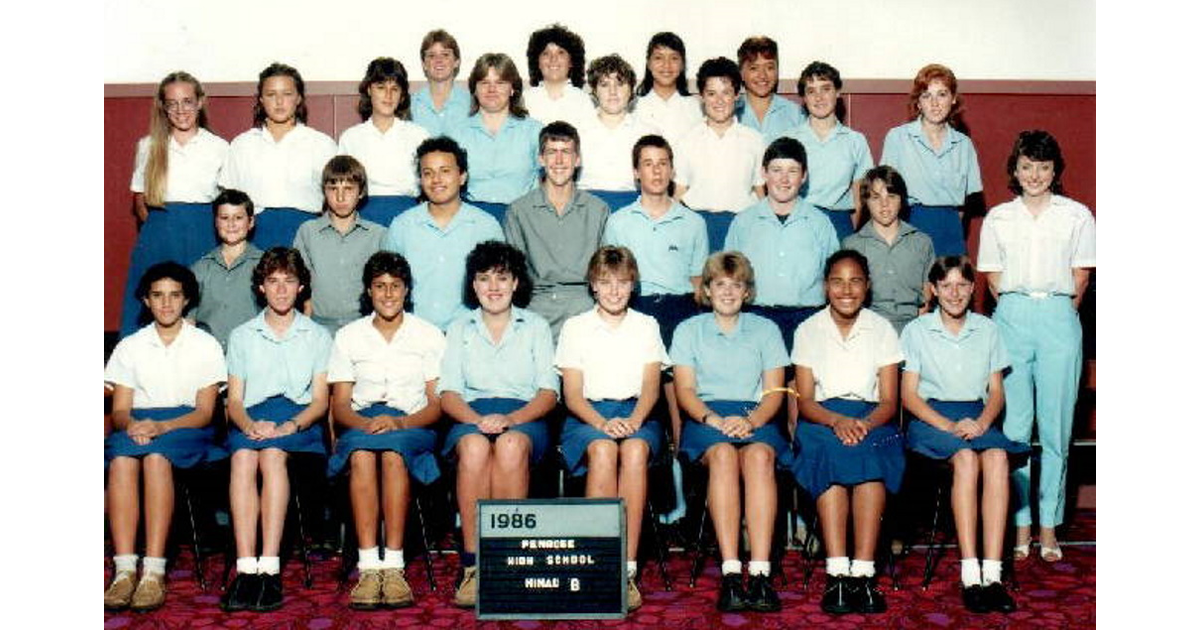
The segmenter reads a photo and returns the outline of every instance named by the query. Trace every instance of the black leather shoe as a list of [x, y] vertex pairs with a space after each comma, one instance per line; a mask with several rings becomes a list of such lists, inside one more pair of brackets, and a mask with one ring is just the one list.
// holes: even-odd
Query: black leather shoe
[[731, 573], [722, 575], [717, 604], [718, 610], [724, 612], [733, 612], [745, 610], [747, 606], [747, 596], [742, 584], [742, 577], [740, 573]]
[[758, 612], [779, 612], [781, 608], [781, 601], [771, 585], [771, 581], [769, 575], [751, 575], [748, 580], [747, 597], [747, 609]]
[[990, 611], [985, 595], [984, 588], [980, 585], [976, 584], [971, 586], [963, 586], [962, 591], [962, 600], [965, 607], [972, 613], [986, 613]]
[[259, 593], [261, 589], [258, 574], [237, 573], [223, 595], [220, 606], [224, 612], [236, 612], [250, 609], [256, 602]]
[[884, 613], [887, 608], [883, 593], [875, 586], [875, 577], [851, 577], [851, 601], [855, 606], [855, 611], [868, 614]]
[[856, 611], [850, 586], [851, 577], [847, 576], [827, 576], [825, 590], [821, 602], [821, 607], [824, 612], [831, 614], [845, 614]]
[[994, 582], [982, 588], [984, 600], [989, 610], [1007, 614], [1015, 611], [1017, 609], [1015, 602], [1002, 583], [998, 582]]
[[264, 574], [260, 576], [261, 588], [254, 606], [253, 610], [257, 612], [264, 612], [277, 610], [282, 607], [283, 599], [282, 579], [280, 574], [274, 574], [272, 575]]

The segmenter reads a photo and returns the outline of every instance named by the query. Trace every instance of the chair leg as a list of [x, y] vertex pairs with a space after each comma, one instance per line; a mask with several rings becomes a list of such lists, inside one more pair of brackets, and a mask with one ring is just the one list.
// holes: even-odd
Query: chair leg
[[652, 533], [655, 539], [655, 545], [661, 578], [664, 586], [664, 590], [669, 591], [673, 591], [672, 581], [667, 568], [667, 556], [666, 543], [663, 538], [660, 528], [657, 511], [654, 507], [652, 501], [647, 500], [647, 515], [649, 518]]
[[414, 496], [414, 502], [415, 511], [426, 556], [426, 569], [427, 579], [430, 586], [430, 590], [436, 592], [437, 586], [434, 578], [433, 559], [433, 552], [432, 545], [429, 539], [420, 496]]
[[192, 540], [194, 559], [194, 575], [197, 582], [200, 585], [201, 591], [207, 593], [208, 590], [203, 568], [203, 558], [201, 554], [199, 535], [195, 515], [195, 511], [188, 483], [181, 484], [184, 496], [184, 501], [190, 527]]
[[309, 555], [309, 548], [304, 523], [303, 508], [299, 491], [293, 488], [292, 493], [295, 513], [296, 513], [298, 548], [302, 563], [303, 573], [303, 582], [306, 589], [312, 589], [312, 572], [311, 563]]
[[819, 525], [819, 515], [815, 515], [811, 524], [806, 530], [806, 534], [802, 546], [802, 555], [805, 565], [802, 589], [807, 591], [815, 566], [815, 554], [813, 550], [813, 545], [815, 541], [815, 533]]
[[694, 588], [699, 575], [706, 559], [708, 549], [704, 542], [705, 525], [707, 520], [708, 510], [707, 500], [706, 499], [700, 514], [696, 531], [693, 564], [690, 576], [689, 587]]
[[943, 485], [939, 483], [936, 486], [933, 517], [928, 542], [923, 579], [921, 585], [922, 590], [927, 590], [932, 578], [936, 559], [935, 550], [935, 540], [940, 522], [941, 506], [944, 489]]

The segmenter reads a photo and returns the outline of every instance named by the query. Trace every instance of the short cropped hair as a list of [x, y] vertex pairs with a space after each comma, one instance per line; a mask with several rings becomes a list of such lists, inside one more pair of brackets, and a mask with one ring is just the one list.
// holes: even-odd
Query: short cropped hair
[[636, 290], [639, 280], [638, 264], [634, 255], [629, 249], [623, 246], [605, 245], [596, 250], [589, 261], [587, 271], [587, 280], [590, 285], [597, 280], [605, 273], [629, 276]]
[[611, 74], [615, 74], [619, 82], [629, 85], [631, 90], [629, 103], [626, 109], [632, 111], [637, 100], [633, 97], [633, 91], [636, 86], [636, 76], [630, 64], [616, 54], [611, 54], [593, 60], [588, 66], [586, 75], [588, 84], [591, 89], [593, 102], [598, 102], [596, 95], [597, 87], [601, 79]]
[[642, 150], [647, 147], [661, 148], [666, 150], [669, 158], [673, 165], [673, 151], [669, 143], [663, 136], [655, 134], [647, 134], [638, 139], [635, 143], [631, 152], [633, 169], [637, 169]]
[[[159, 280], [168, 279], [178, 282], [181, 286], [187, 303], [184, 307], [184, 315], [199, 304], [201, 298], [198, 281], [192, 271], [186, 267], [174, 261], [164, 261], [150, 266], [140, 278], [134, 294], [140, 302], [147, 299], [152, 285]], [[139, 321], [144, 324], [150, 322], [150, 313], [143, 307]]]
[[767, 167], [772, 160], [779, 159], [791, 159], [797, 161], [801, 166], [804, 172], [808, 172], [807, 156], [803, 144], [794, 138], [787, 136], [781, 136], [770, 143], [764, 151], [762, 162], [763, 169]]
[[928, 281], [935, 285], [946, 278], [951, 270], [958, 269], [963, 278], [968, 281], [974, 283], [976, 279], [974, 267], [968, 256], [951, 255], [936, 258], [931, 267], [928, 274]]
[[532, 294], [532, 283], [528, 274], [525, 255], [519, 250], [504, 241], [490, 240], [479, 243], [466, 257], [466, 267], [462, 298], [465, 305], [470, 308], [476, 308], [481, 305], [473, 287], [473, 282], [476, 274], [493, 270], [506, 271], [518, 282], [511, 302], [518, 307], [524, 307], [529, 304]]
[[1007, 162], [1007, 171], [1009, 176], [1008, 189], [1019, 196], [1023, 192], [1019, 182], [1016, 177], [1016, 170], [1018, 158], [1022, 156], [1034, 161], [1052, 161], [1054, 165], [1054, 174], [1050, 189], [1053, 194], [1063, 194], [1061, 179], [1066, 164], [1059, 145], [1054, 137], [1048, 132], [1041, 130], [1027, 130], [1019, 133]]
[[805, 86], [807, 82], [820, 79], [828, 80], [833, 84], [836, 90], [842, 90], [842, 82], [839, 71], [834, 67], [829, 64], [822, 61], [813, 61], [806, 66], [802, 71], [798, 81], [798, 92], [803, 95]]
[[296, 300], [296, 305], [300, 305], [311, 294], [311, 274], [298, 250], [290, 247], [273, 247], [264, 252], [258, 263], [252, 271], [252, 285], [260, 304], [265, 304], [265, 297], [261, 295], [258, 289], [270, 275], [280, 271], [295, 276], [303, 287]]
[[767, 59], [778, 60], [778, 45], [772, 38], [765, 36], [753, 36], [744, 40], [739, 47], [737, 51], [737, 58], [739, 67], [751, 62], [757, 57], [761, 56]]
[[411, 100], [407, 73], [402, 63], [394, 58], [386, 57], [379, 57], [370, 62], [358, 87], [359, 96], [358, 111], [361, 119], [365, 121], [371, 117], [373, 110], [369, 93], [369, 89], [373, 84], [390, 81], [394, 81], [400, 88], [401, 96], [393, 112], [396, 117], [405, 120], [411, 120], [410, 110]]
[[910, 208], [905, 180], [896, 169], [888, 165], [881, 165], [872, 168], [865, 173], [859, 184], [859, 197], [860, 203], [865, 209], [868, 198], [875, 181], [881, 181], [889, 194], [897, 194], [901, 200], [900, 217], [906, 220], [910, 213]]
[[336, 155], [327, 162], [322, 172], [322, 186], [332, 183], [347, 181], [357, 184], [360, 190], [360, 196], [356, 205], [356, 210], [361, 208], [366, 203], [368, 194], [368, 183], [365, 167], [356, 159], [349, 155]]
[[[457, 41], [453, 36], [443, 29], [436, 29], [427, 33], [422, 40], [419, 52], [423, 62], [425, 54], [434, 44], [440, 44], [453, 52], [455, 59], [461, 61], [461, 53]], [[457, 74], [457, 66], [454, 73]]]
[[865, 255], [855, 250], [845, 249], [841, 249], [829, 256], [826, 261], [823, 278], [828, 280], [835, 265], [840, 262], [848, 259], [857, 263], [869, 281], [870, 275], [869, 262]]
[[676, 79], [676, 89], [680, 95], [685, 96], [690, 94], [688, 87], [687, 80], [686, 48], [681, 38], [673, 32], [659, 32], [652, 36], [648, 43], [646, 51], [646, 67], [641, 84], [637, 87], [637, 95], [642, 96], [648, 94], [653, 87], [654, 81], [652, 74], [649, 69], [649, 61], [655, 48], [662, 47], [669, 49], [679, 54], [681, 58], [681, 70]]
[[704, 291], [713, 281], [726, 276], [743, 283], [748, 293], [743, 304], [751, 304], [756, 294], [755, 276], [752, 264], [744, 254], [738, 251], [723, 251], [712, 254], [706, 261], [702, 273], [700, 286], [696, 288], [694, 296], [697, 303], [704, 307], [712, 307], [711, 299]]
[[512, 88], [512, 94], [509, 101], [509, 113], [518, 118], [524, 118], [529, 114], [522, 101], [523, 84], [519, 71], [510, 57], [503, 53], [485, 53], [479, 57], [468, 78], [468, 87], [472, 98], [472, 102], [469, 112], [472, 116], [479, 111], [479, 103], [475, 93], [477, 84], [487, 76], [489, 70], [495, 70], [500, 79], [510, 83]]
[[221, 191], [211, 203], [212, 212], [215, 218], [220, 206], [225, 205], [239, 206], [245, 209], [248, 216], [252, 218], [254, 215], [254, 205], [248, 194], [240, 190], [231, 188], [221, 189]]
[[538, 62], [541, 54], [549, 44], [554, 44], [565, 50], [570, 58], [570, 67], [568, 71], [568, 81], [577, 88], [584, 86], [585, 50], [582, 38], [562, 25], [557, 23], [550, 26], [533, 32], [529, 38], [526, 52], [529, 72], [529, 81], [531, 86], [536, 86], [540, 84], [543, 78]]
[[267, 114], [261, 103], [261, 99], [264, 85], [267, 79], [278, 76], [284, 76], [292, 78], [300, 100], [295, 115], [298, 122], [307, 123], [307, 105], [305, 95], [305, 84], [298, 70], [291, 66], [276, 61], [260, 72], [256, 89], [256, 96], [253, 108], [253, 126], [258, 127], [264, 125], [267, 119]]
[[544, 151], [547, 143], [551, 141], [572, 141], [577, 151], [579, 153], [581, 144], [579, 133], [574, 126], [567, 122], [563, 121], [554, 121], [544, 126], [539, 132], [539, 154]]
[[385, 250], [381, 250], [372, 255], [364, 265], [362, 275], [363, 292], [360, 299], [360, 312], [369, 312], [371, 308], [370, 299], [366, 294], [375, 278], [385, 275], [390, 275], [401, 280], [407, 289], [404, 308], [405, 311], [410, 311], [412, 304], [413, 280], [410, 266], [406, 259], [400, 254]]
[[740, 92], [742, 85], [740, 71], [737, 65], [731, 60], [723, 56], [707, 60], [701, 64], [696, 77], [697, 89], [702, 93], [705, 88], [706, 81], [711, 78], [727, 78], [732, 85], [735, 95]]
[[938, 64], [929, 64], [920, 69], [914, 78], [909, 97], [908, 109], [909, 117], [914, 119], [920, 115], [919, 104], [920, 97], [934, 80], [941, 80], [955, 97], [946, 120], [953, 126], [957, 126], [963, 110], [962, 99], [958, 97], [957, 80], [954, 74], [948, 67]]

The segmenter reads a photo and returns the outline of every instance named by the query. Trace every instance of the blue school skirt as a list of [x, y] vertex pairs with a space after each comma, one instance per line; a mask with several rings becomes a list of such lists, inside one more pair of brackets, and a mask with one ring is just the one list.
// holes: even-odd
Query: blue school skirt
[[359, 209], [359, 213], [362, 218], [378, 224], [385, 228], [389, 228], [391, 223], [401, 212], [416, 205], [416, 199], [410, 196], [368, 196], [366, 203]]
[[469, 203], [492, 215], [503, 227], [507, 210], [508, 204], [502, 203], [473, 200], [469, 200]]
[[[214, 431], [211, 425], [200, 428], [188, 428], [176, 429], [156, 437], [145, 445], [136, 444], [125, 431], [115, 431], [105, 438], [105, 462], [106, 468], [115, 457], [130, 457], [139, 458], [152, 454], [159, 454], [167, 458], [174, 467], [186, 469], [211, 460], [214, 455], [217, 459], [222, 451], [213, 442]], [[179, 406], [167, 408], [155, 408], [133, 409], [130, 415], [135, 420], [163, 421], [176, 418], [194, 410], [193, 406]]]
[[851, 217], [853, 210], [833, 210], [822, 207], [817, 207], [825, 216], [829, 218], [835, 229], [839, 244], [847, 236], [853, 233], [854, 229]]
[[149, 267], [160, 262], [173, 261], [189, 266], [217, 245], [211, 205], [207, 203], [180, 203], [170, 202], [163, 208], [149, 208], [148, 217], [138, 233], [131, 255], [125, 286], [120, 329], [120, 336], [125, 337], [150, 322], [141, 318], [143, 306], [136, 296], [136, 288], [142, 276]]
[[[882, 481], [889, 493], [899, 492], [905, 466], [902, 436], [891, 422], [870, 430], [862, 442], [852, 446], [843, 445], [832, 429], [826, 426], [803, 420], [797, 423], [793, 445], [795, 452], [792, 471], [798, 483], [814, 497], [819, 497], [833, 485], [851, 486], [872, 481]], [[864, 418], [875, 408], [876, 403], [854, 400], [830, 398], [820, 403], [823, 407], [836, 413], [856, 418]]]
[[737, 213], [716, 211], [696, 210], [697, 214], [704, 220], [706, 225], [709, 243], [709, 250], [710, 254], [724, 250], [724, 245], [727, 233], [731, 224]]
[[252, 241], [257, 247], [265, 251], [272, 247], [293, 247], [296, 233], [303, 223], [321, 215], [292, 208], [266, 208], [256, 215]]
[[[243, 449], [258, 450], [269, 448], [275, 448], [292, 453], [312, 453], [324, 455], [326, 451], [323, 439], [323, 420], [312, 423], [308, 428], [290, 435], [263, 440], [253, 440], [248, 437], [238, 428], [231, 423], [226, 443], [226, 447], [230, 453]], [[270, 421], [278, 425], [286, 422], [305, 409], [306, 405], [296, 403], [281, 395], [277, 395], [246, 409], [247, 414], [254, 420], [263, 420]]]
[[[589, 444], [595, 440], [613, 440], [606, 434], [574, 417], [567, 416], [562, 429], [561, 450], [570, 476], [580, 476], [587, 472], [586, 452]], [[647, 418], [640, 428], [631, 436], [616, 441], [620, 442], [627, 439], [641, 439], [649, 444], [651, 461], [662, 447], [664, 438], [663, 429], [657, 420]], [[624, 400], [612, 400], [590, 401], [597, 412], [605, 418], [626, 417], [633, 411], [637, 402], [636, 398]]]
[[[549, 443], [549, 432], [544, 419], [538, 419], [509, 427], [506, 432], [518, 432], [528, 437], [531, 443], [530, 464], [538, 463], [544, 455]], [[527, 401], [509, 398], [482, 398], [469, 402], [469, 406], [477, 413], [484, 415], [496, 413], [505, 414], [518, 410], [526, 405]], [[465, 435], [482, 434], [477, 425], [462, 422], [453, 424], [447, 434], [441, 452], [443, 458], [453, 461], [456, 457], [456, 445]], [[493, 443], [503, 433], [490, 435], [483, 434]]]
[[935, 256], [962, 255], [966, 254], [966, 245], [963, 226], [958, 214], [959, 208], [955, 206], [929, 206], [921, 204], [912, 204], [909, 221], [916, 229], [929, 235], [934, 245]]
[[[1024, 454], [1030, 451], [1029, 445], [1011, 440], [1004, 435], [996, 421], [982, 434], [973, 440], [965, 440], [951, 433], [936, 428], [929, 424], [914, 417], [908, 422], [907, 433], [907, 445], [909, 449], [927, 457], [941, 460], [948, 459], [960, 450], [965, 449], [980, 451], [997, 448], [1016, 454]], [[984, 403], [980, 401], [943, 401], [931, 399], [926, 402], [940, 414], [955, 422], [967, 417], [976, 418], [983, 411]]]
[[[426, 485], [436, 480], [441, 474], [434, 454], [437, 440], [437, 432], [430, 428], [407, 428], [376, 434], [369, 434], [357, 429], [348, 429], [338, 436], [334, 452], [328, 462], [327, 475], [333, 477], [342, 472], [354, 451], [361, 450], [397, 452], [402, 456], [412, 478]], [[407, 415], [401, 411], [380, 403], [376, 403], [357, 412], [364, 417], [374, 417], [380, 415]]]
[[800, 324], [819, 311], [824, 307], [804, 306], [763, 306], [751, 304], [745, 307], [746, 311], [765, 317], [775, 323], [781, 332], [787, 352], [791, 355], [796, 330]]
[[[773, 448], [776, 453], [776, 468], [790, 469], [793, 457], [790, 446], [778, 422], [774, 420], [755, 430], [749, 438], [731, 438], [714, 427], [694, 421], [683, 421], [679, 452], [689, 461], [698, 462], [712, 445], [726, 443], [740, 446], [755, 443], [763, 443]], [[742, 401], [706, 401], [706, 405], [715, 413], [722, 416], [735, 415], [747, 416], [758, 404], [754, 402]]]
[[640, 192], [636, 190], [626, 191], [592, 190], [586, 191], [601, 199], [608, 205], [611, 212], [615, 212], [620, 209], [632, 204], [639, 198]]
[[631, 305], [634, 310], [654, 317], [659, 327], [661, 337], [666, 348], [670, 349], [675, 329], [680, 323], [700, 312], [692, 294], [666, 294], [646, 295], [636, 294], [633, 299]]

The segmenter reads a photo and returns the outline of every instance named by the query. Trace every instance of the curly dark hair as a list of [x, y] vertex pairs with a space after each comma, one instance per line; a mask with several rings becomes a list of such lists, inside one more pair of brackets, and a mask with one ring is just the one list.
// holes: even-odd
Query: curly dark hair
[[303, 288], [297, 296], [296, 305], [302, 304], [311, 294], [311, 274], [305, 263], [301, 254], [297, 249], [286, 247], [273, 247], [265, 251], [252, 272], [252, 285], [260, 305], [265, 304], [265, 298], [258, 288], [265, 282], [267, 277], [277, 272], [281, 271], [296, 277]]
[[584, 85], [585, 59], [585, 48], [581, 37], [560, 24], [555, 24], [533, 32], [530, 36], [526, 51], [529, 73], [529, 83], [531, 87], [539, 85], [543, 78], [538, 62], [541, 54], [549, 44], [554, 44], [565, 50], [570, 58], [570, 67], [568, 71], [568, 78], [573, 87], [580, 88]]
[[410, 110], [411, 100], [407, 73], [402, 63], [395, 59], [388, 57], [379, 57], [370, 62], [358, 87], [359, 98], [358, 112], [363, 122], [370, 118], [373, 110], [369, 93], [369, 89], [373, 84], [390, 81], [394, 81], [400, 87], [402, 94], [393, 112], [396, 117], [403, 120], [411, 120]]
[[476, 274], [493, 270], [508, 271], [517, 282], [512, 301], [515, 306], [524, 307], [528, 305], [532, 295], [532, 283], [528, 274], [525, 256], [522, 252], [504, 241], [490, 240], [479, 243], [466, 257], [465, 274], [462, 299], [467, 308], [479, 308], [480, 303], [472, 285]]

